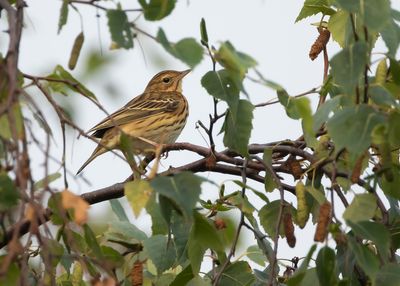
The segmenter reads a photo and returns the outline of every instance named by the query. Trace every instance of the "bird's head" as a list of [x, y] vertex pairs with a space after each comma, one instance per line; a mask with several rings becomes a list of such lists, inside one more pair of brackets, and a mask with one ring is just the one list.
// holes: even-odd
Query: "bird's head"
[[166, 91], [171, 92], [173, 91], [182, 92], [182, 80], [184, 76], [188, 74], [191, 70], [179, 71], [169, 70], [164, 71], [160, 72], [153, 77], [148, 84], [145, 90], [145, 92], [159, 91]]

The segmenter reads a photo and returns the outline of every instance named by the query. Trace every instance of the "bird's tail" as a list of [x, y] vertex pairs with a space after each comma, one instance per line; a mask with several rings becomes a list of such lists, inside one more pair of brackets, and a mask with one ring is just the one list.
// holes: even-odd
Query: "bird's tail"
[[77, 175], [90, 163], [97, 157], [102, 154], [109, 150], [99, 145], [96, 148], [90, 156], [86, 161], [80, 168], [77, 172], [76, 175]]

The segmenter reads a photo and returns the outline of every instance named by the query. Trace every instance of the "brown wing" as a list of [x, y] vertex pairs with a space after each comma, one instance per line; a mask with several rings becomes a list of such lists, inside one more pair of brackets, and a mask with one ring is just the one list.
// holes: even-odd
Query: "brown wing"
[[89, 133], [94, 131], [93, 136], [101, 138], [104, 134], [110, 128], [139, 120], [161, 113], [174, 111], [179, 105], [181, 101], [181, 95], [174, 92], [162, 92], [164, 93], [155, 92], [153, 93], [145, 93], [133, 99], [120, 109], [115, 112], [93, 127], [87, 132]]

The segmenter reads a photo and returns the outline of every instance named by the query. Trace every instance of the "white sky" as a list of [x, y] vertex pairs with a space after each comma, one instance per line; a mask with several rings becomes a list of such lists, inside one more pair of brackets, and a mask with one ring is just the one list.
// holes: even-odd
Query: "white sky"
[[[138, 21], [138, 26], [154, 35], [161, 26], [171, 41], [177, 41], [185, 37], [199, 38], [199, 24], [202, 17], [206, 20], [210, 43], [217, 47], [221, 41], [229, 40], [240, 51], [250, 54], [259, 63], [258, 68], [265, 77], [282, 85], [292, 96], [321, 85], [323, 68], [322, 57], [312, 62], [308, 57], [309, 50], [317, 35], [316, 28], [309, 24], [318, 21], [320, 16], [306, 19], [299, 23], [293, 23], [304, 1], [270, 0], [239, 1], [235, 0], [193, 0], [189, 1], [179, 1], [172, 15], [161, 21], [153, 22]], [[79, 80], [85, 56], [93, 50], [102, 51], [104, 55], [112, 57], [113, 62], [106, 70], [83, 83], [94, 92], [101, 103], [111, 113], [135, 96], [141, 93], [151, 77], [160, 70], [167, 69], [182, 70], [188, 68], [144, 36], [139, 36], [144, 52], [140, 49], [137, 40], [133, 50], [109, 50], [110, 38], [104, 13], [100, 11], [100, 42], [95, 9], [77, 5], [83, 15], [85, 40], [80, 60], [74, 73]], [[36, 1], [28, 0], [25, 18], [25, 28], [21, 47], [20, 68], [23, 72], [34, 75], [47, 75], [58, 62], [66, 67], [74, 38], [81, 30], [79, 16], [70, 8], [68, 23], [58, 36], [57, 27], [61, 1], [48, 0]], [[212, 109], [212, 100], [200, 83], [201, 77], [213, 67], [207, 57], [192, 73], [185, 78], [183, 87], [190, 106], [190, 114], [188, 122], [178, 141], [208, 146], [194, 126], [199, 119], [208, 125], [208, 114]], [[263, 143], [285, 139], [295, 139], [301, 133], [300, 122], [288, 119], [280, 104], [256, 109], [251, 143]], [[130, 173], [130, 166], [112, 154], [105, 154], [94, 161], [84, 170], [84, 176], [91, 182], [91, 186], [69, 176], [70, 190], [79, 193], [90, 191], [124, 180]], [[73, 174], [92, 152], [95, 146], [93, 142], [83, 138], [76, 140], [76, 133], [69, 133], [66, 163]], [[76, 124], [87, 130], [106, 116], [89, 101], [78, 95], [74, 94], [77, 111]], [[304, 256], [312, 241], [315, 227], [309, 227], [304, 230], [296, 230], [297, 244], [293, 250], [281, 239], [279, 256], [290, 259], [294, 256]], [[276, 96], [272, 90], [245, 82], [252, 103], [264, 102]], [[187, 152], [171, 152], [162, 166], [177, 166], [189, 162], [197, 157]], [[110, 219], [100, 206], [108, 206], [107, 202], [92, 207], [91, 222], [102, 223]], [[62, 142], [58, 124], [53, 123], [56, 145], [52, 145], [52, 154], [60, 159]], [[217, 198], [217, 188], [206, 185], [202, 194], [202, 199]], [[144, 215], [134, 222], [144, 229], [149, 229], [148, 216]], [[123, 8], [138, 8], [136, 1], [121, 1]], [[0, 33], [0, 50], [4, 55], [7, 37]], [[331, 41], [327, 49], [331, 57], [338, 49], [337, 44]], [[220, 182], [224, 176], [204, 173], [200, 175]], [[43, 178], [43, 170], [39, 167], [34, 170], [35, 179]], [[247, 233], [246, 247], [255, 243], [251, 234]], [[256, 197], [252, 197], [252, 203], [258, 208], [263, 207]], [[217, 149], [222, 150], [222, 136], [217, 138]], [[58, 164], [50, 164], [50, 172], [58, 171]], [[112, 94], [106, 88], [112, 84], [117, 91]], [[383, 44], [378, 44], [378, 51], [387, 51]], [[262, 191], [264, 185], [255, 183], [253, 186]], [[392, 1], [395, 7], [400, 8], [400, 0]], [[268, 196], [271, 200], [279, 198], [277, 193]], [[130, 21], [136, 17], [137, 13], [129, 13]], [[5, 27], [5, 20], [3, 16], [0, 20], [1, 27]], [[40, 165], [40, 155], [32, 163]], [[129, 216], [134, 216], [127, 205], [126, 211]], [[53, 186], [63, 187], [60, 179]], [[33, 93], [40, 103], [41, 94]], [[227, 189], [234, 192], [233, 184]], [[289, 193], [287, 198], [294, 199]]]

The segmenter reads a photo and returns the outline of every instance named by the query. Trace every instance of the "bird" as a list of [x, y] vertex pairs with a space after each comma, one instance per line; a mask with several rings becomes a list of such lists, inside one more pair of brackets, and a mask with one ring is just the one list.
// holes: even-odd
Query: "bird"
[[93, 152], [76, 173], [78, 175], [90, 163], [99, 156], [112, 149], [121, 149], [121, 139], [122, 133], [130, 137], [133, 150], [130, 150], [135, 154], [149, 154], [154, 153], [157, 144], [169, 144], [174, 143], [185, 126], [189, 112], [189, 108], [187, 100], [182, 93], [182, 80], [191, 70], [182, 71], [166, 70], [158, 73], [149, 81], [143, 93], [134, 98], [121, 108], [107, 117], [90, 129], [87, 133], [92, 133], [92, 136], [100, 139], [100, 142]]

